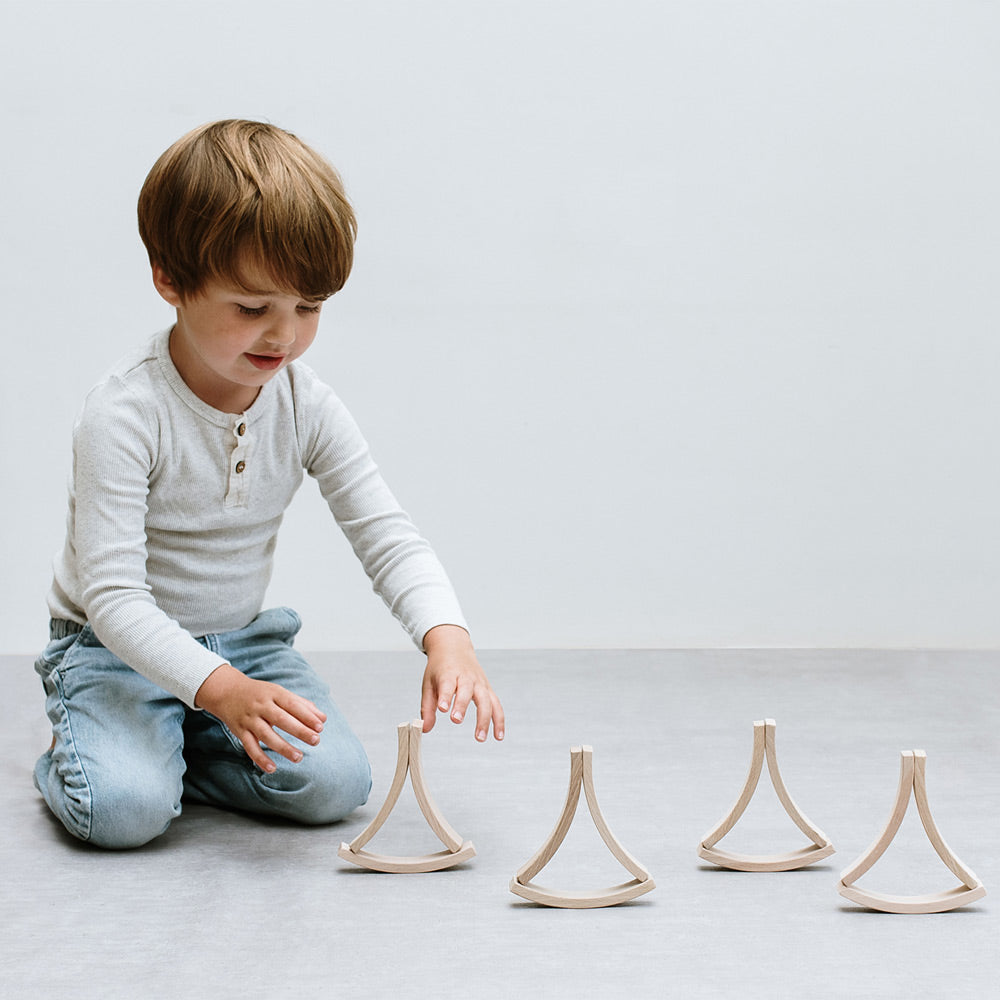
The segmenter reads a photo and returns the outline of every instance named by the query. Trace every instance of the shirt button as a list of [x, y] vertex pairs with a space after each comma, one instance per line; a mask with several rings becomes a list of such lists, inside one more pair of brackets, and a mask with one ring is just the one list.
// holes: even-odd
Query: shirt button
[[246, 431], [246, 423], [240, 423], [237, 429], [238, 436], [243, 436]]
[[238, 461], [235, 467], [235, 471], [237, 474], [241, 474], [244, 472], [246, 465], [245, 461]]

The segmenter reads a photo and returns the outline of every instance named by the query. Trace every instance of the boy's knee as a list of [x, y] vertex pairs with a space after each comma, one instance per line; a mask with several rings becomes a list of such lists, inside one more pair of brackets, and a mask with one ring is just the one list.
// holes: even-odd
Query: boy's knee
[[50, 753], [41, 757], [35, 772], [36, 783], [53, 812], [70, 834], [82, 841], [107, 849], [122, 849], [142, 846], [163, 833], [180, 812], [180, 782], [160, 781], [138, 782], [130, 784], [112, 780], [83, 780], [79, 771], [69, 775], [60, 773], [58, 767], [53, 767]]
[[180, 786], [175, 789], [158, 787], [106, 789], [93, 803], [89, 843], [108, 849], [125, 849], [143, 846], [164, 833], [181, 811]]
[[344, 818], [367, 802], [372, 786], [371, 768], [366, 754], [359, 744], [356, 753], [342, 763], [329, 778], [325, 814], [322, 818], [318, 818], [313, 822], [333, 822]]
[[103, 801], [95, 805], [88, 841], [98, 847], [119, 850], [131, 847], [141, 847], [167, 831], [167, 827], [181, 814], [180, 791], [175, 794], [157, 794], [157, 789], [139, 789], [129, 788], [105, 795]]
[[299, 764], [290, 764], [283, 760], [274, 773], [262, 777], [262, 782], [282, 800], [280, 811], [287, 816], [305, 824], [318, 825], [335, 822], [344, 818], [367, 801], [372, 782], [370, 766], [366, 754], [358, 741], [341, 741], [336, 752], [306, 751], [306, 755]]
[[112, 850], [121, 850], [132, 847], [141, 847], [162, 834], [181, 811], [180, 790], [160, 786], [130, 787], [122, 785], [110, 787], [89, 785], [86, 789], [65, 788], [62, 800], [54, 811], [69, 832], [86, 843]]

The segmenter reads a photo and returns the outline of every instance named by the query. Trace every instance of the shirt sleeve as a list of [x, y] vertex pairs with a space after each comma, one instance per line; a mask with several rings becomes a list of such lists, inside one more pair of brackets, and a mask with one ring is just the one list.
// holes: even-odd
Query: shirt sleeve
[[305, 366], [297, 366], [294, 385], [296, 413], [305, 470], [315, 479], [336, 520], [359, 559], [375, 590], [418, 648], [423, 650], [423, 637], [436, 625], [451, 624], [468, 629], [452, 585], [436, 555], [392, 494], [377, 467], [361, 431], [339, 398]]
[[73, 538], [82, 610], [100, 642], [124, 662], [193, 708], [197, 691], [208, 675], [225, 661], [207, 649], [157, 606], [146, 578], [147, 557], [145, 523], [149, 490], [159, 444], [155, 419], [127, 387], [113, 379], [88, 398], [74, 432], [74, 501]]

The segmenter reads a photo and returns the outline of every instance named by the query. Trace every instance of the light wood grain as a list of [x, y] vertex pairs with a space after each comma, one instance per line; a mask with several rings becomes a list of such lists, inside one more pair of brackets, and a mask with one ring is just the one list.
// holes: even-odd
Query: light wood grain
[[349, 845], [350, 851], [357, 853], [368, 843], [386, 821], [397, 801], [404, 785], [407, 774], [410, 749], [409, 723], [402, 723], [397, 728], [397, 736], [398, 742], [396, 767], [391, 785], [384, 802], [378, 813], [369, 824]]
[[803, 833], [818, 847], [823, 848], [830, 845], [829, 838], [805, 816], [795, 803], [788, 791], [781, 775], [777, 759], [776, 742], [776, 724], [773, 719], [765, 720], [765, 744], [769, 775], [778, 798], [786, 812]]
[[409, 728], [409, 769], [411, 784], [421, 811], [434, 832], [449, 851], [458, 852], [463, 848], [463, 838], [454, 830], [434, 803], [426, 784], [422, 764], [421, 750], [422, 722], [416, 721]]
[[[593, 752], [590, 746], [570, 748], [570, 779], [565, 803], [554, 828], [539, 850], [512, 877], [509, 887], [511, 892], [533, 902], [552, 907], [569, 908], [593, 908], [611, 906], [636, 898], [655, 888], [655, 883], [645, 868], [624, 848], [611, 831], [598, 804], [593, 778], [592, 763]], [[591, 816], [604, 842], [614, 856], [635, 878], [618, 886], [584, 891], [552, 889], [537, 885], [532, 881], [557, 852], [574, 820], [582, 786]]]
[[881, 857], [897, 833], [908, 808], [913, 783], [914, 763], [912, 751], [902, 751], [900, 763], [900, 772], [896, 795], [889, 818], [884, 828], [865, 852], [841, 874], [840, 881], [842, 885], [847, 885], [862, 877]]
[[[754, 722], [754, 734], [750, 768], [742, 790], [734, 805], [718, 824], [702, 840], [698, 849], [699, 857], [721, 867], [748, 872], [774, 872], [794, 870], [813, 864], [836, 853], [828, 837], [804, 815], [790, 795], [780, 773], [776, 748], [776, 723], [772, 718]], [[787, 814], [812, 843], [801, 849], [778, 854], [760, 855], [741, 854], [716, 847], [717, 843], [731, 831], [745, 811], [758, 785], [765, 760], [777, 796]]]
[[702, 848], [709, 849], [729, 833], [743, 814], [752, 798], [758, 784], [766, 754], [765, 735], [765, 721], [761, 720], [753, 723], [753, 744], [749, 771], [741, 791], [736, 801], [729, 811], [717, 825], [705, 835], [701, 843]]
[[651, 879], [645, 881], [633, 880], [618, 886], [588, 891], [555, 890], [542, 887], [534, 883], [521, 883], [515, 876], [511, 881], [509, 887], [511, 892], [527, 900], [546, 906], [559, 908], [586, 909], [613, 906], [636, 898], [652, 890], [655, 886]]
[[570, 779], [565, 803], [555, 826], [538, 851], [516, 872], [515, 879], [523, 884], [529, 883], [550, 861], [561, 845], [574, 819], [582, 785], [582, 770], [583, 766], [582, 747], [573, 747], [570, 751]]
[[[900, 774], [896, 795], [888, 822], [870, 847], [842, 873], [838, 885], [838, 892], [846, 898], [872, 909], [893, 913], [935, 913], [948, 911], [975, 902], [987, 894], [982, 882], [954, 853], [944, 841], [931, 815], [926, 788], [926, 755], [923, 750], [901, 751]], [[916, 802], [923, 827], [935, 851], [945, 864], [961, 881], [960, 886], [937, 893], [918, 895], [898, 895], [868, 890], [853, 884], [876, 864], [897, 834], [908, 807], [911, 793]]]
[[621, 844], [611, 831], [604, 817], [597, 800], [593, 776], [593, 752], [591, 747], [585, 745], [582, 749], [582, 778], [585, 795], [592, 818], [602, 839], [616, 859], [642, 884], [650, 879], [650, 874]]
[[968, 889], [977, 889], [982, 886], [981, 880], [969, 869], [961, 861], [948, 846], [939, 832], [931, 814], [926, 787], [926, 754], [922, 751], [914, 751], [914, 765], [913, 794], [924, 829], [936, 852], [946, 865]]
[[450, 868], [469, 860], [477, 854], [471, 841], [465, 841], [457, 852], [444, 851], [418, 856], [396, 856], [379, 854], [366, 851], [360, 852], [352, 852], [348, 844], [342, 842], [338, 855], [344, 860], [373, 871], [398, 874], [434, 872]]
[[[418, 720], [411, 723], [402, 723], [397, 728], [398, 748], [396, 770], [384, 803], [371, 823], [350, 843], [342, 843], [337, 853], [341, 859], [370, 870], [393, 873], [417, 873], [443, 870], [469, 860], [476, 852], [472, 843], [461, 838], [446, 820], [434, 802], [426, 786], [421, 757], [422, 722]], [[408, 773], [420, 809], [431, 828], [447, 849], [442, 852], [408, 857], [377, 854], [363, 849], [386, 821], [397, 802], [406, 778]]]

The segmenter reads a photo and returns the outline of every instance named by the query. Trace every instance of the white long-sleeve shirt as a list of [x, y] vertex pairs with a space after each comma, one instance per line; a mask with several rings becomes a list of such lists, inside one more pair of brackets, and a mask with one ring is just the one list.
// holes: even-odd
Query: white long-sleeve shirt
[[264, 385], [252, 406], [243, 415], [226, 414], [205, 404], [186, 385], [169, 357], [169, 329], [123, 360], [88, 394], [75, 428], [66, 541], [56, 560], [48, 603], [51, 617], [90, 624], [99, 640], [120, 659], [192, 707], [199, 686], [223, 661], [193, 637], [243, 628], [260, 612], [271, 573], [277, 533], [284, 513], [307, 471], [313, 477], [379, 594], [419, 648], [426, 631], [439, 624], [466, 624], [442, 565], [388, 489], [355, 422], [334, 392], [301, 362], [295, 361]]

